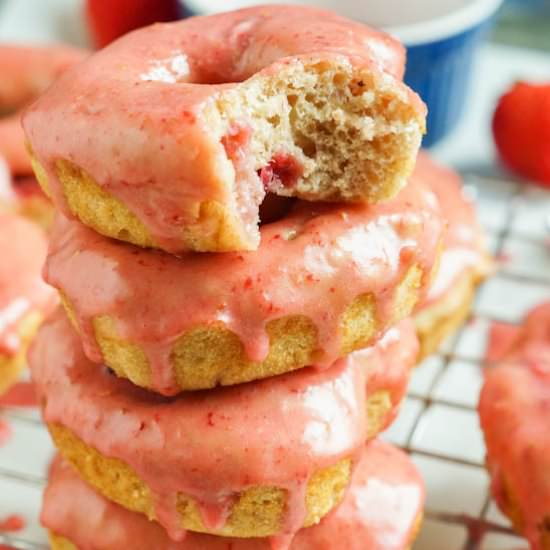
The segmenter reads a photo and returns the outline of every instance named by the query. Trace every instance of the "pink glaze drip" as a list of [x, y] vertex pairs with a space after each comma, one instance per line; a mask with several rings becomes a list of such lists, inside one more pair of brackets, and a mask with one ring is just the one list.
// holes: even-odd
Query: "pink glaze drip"
[[[292, 550], [404, 550], [410, 546], [416, 519], [422, 511], [425, 496], [423, 482], [415, 467], [404, 453], [385, 443], [374, 441], [363, 451], [351, 485], [341, 506], [324, 518], [319, 525], [300, 531], [290, 546]], [[81, 481], [74, 471], [58, 457], [51, 468], [49, 483], [44, 497], [41, 521], [46, 528], [74, 542], [80, 550], [117, 550], [130, 547], [134, 550], [251, 550], [271, 550], [270, 542], [265, 539], [241, 539], [216, 537], [189, 532], [185, 541], [177, 542], [170, 540], [158, 523], [147, 521], [143, 516], [128, 511], [106, 500]]]
[[0, 447], [8, 443], [12, 436], [13, 432], [10, 424], [6, 421], [0, 418]]
[[550, 440], [548, 428], [548, 420], [550, 413], [550, 301], [532, 310], [521, 327], [500, 357], [498, 366], [487, 369], [485, 382], [480, 398], [479, 409], [481, 425], [484, 432], [488, 455], [488, 459], [493, 479], [493, 493], [500, 506], [505, 508], [504, 479], [506, 483], [507, 494], [512, 494], [523, 519], [523, 533], [529, 541], [533, 550], [543, 550], [541, 539], [543, 524], [547, 530], [550, 507], [550, 481], [548, 474], [550, 463]]
[[487, 364], [493, 364], [505, 359], [510, 350], [521, 333], [522, 328], [511, 324], [495, 321], [490, 324], [487, 348], [484, 359]]
[[491, 270], [491, 262], [486, 249], [484, 232], [477, 219], [474, 203], [466, 196], [462, 188], [462, 181], [458, 173], [433, 161], [427, 153], [421, 152], [418, 157], [416, 167], [412, 178], [421, 180], [432, 189], [437, 198], [442, 213], [448, 224], [443, 241], [443, 249], [437, 274], [432, 284], [426, 300], [422, 305], [422, 309], [427, 308], [443, 298], [447, 293], [452, 291], [457, 280], [467, 271], [471, 271], [483, 277]]
[[[68, 215], [68, 210], [53, 166], [59, 158], [69, 159], [81, 167], [113, 195], [125, 202], [149, 229], [155, 239], [165, 250], [180, 252], [182, 224], [195, 222], [199, 203], [210, 200], [231, 203], [223, 177], [226, 172], [226, 159], [223, 146], [215, 136], [203, 111], [224, 90], [230, 89], [260, 71], [270, 75], [295, 62], [335, 59], [386, 74], [421, 113], [426, 111], [419, 98], [400, 82], [404, 67], [404, 49], [388, 35], [322, 10], [309, 7], [270, 6], [247, 9], [204, 18], [196, 17], [175, 23], [159, 24], [128, 34], [68, 72], [26, 112], [23, 122], [26, 134], [35, 154], [47, 170], [52, 192]], [[243, 183], [237, 179], [237, 189]]]
[[[211, 525], [223, 525], [232, 496], [251, 486], [278, 486], [289, 490], [289, 501], [283, 535], [293, 535], [302, 523], [305, 512], [303, 495], [308, 481], [313, 473], [346, 457], [356, 457], [367, 437], [366, 407], [368, 380], [383, 377], [383, 365], [375, 362], [403, 356], [397, 349], [398, 340], [412, 348], [408, 354], [413, 359], [415, 344], [412, 324], [407, 320], [381, 341], [382, 352], [359, 351], [324, 371], [308, 369], [254, 383], [167, 398], [142, 390], [101, 370], [86, 359], [76, 335], [63, 314], [58, 314], [42, 327], [29, 355], [29, 362], [39, 398], [44, 404], [45, 422], [62, 424], [104, 455], [119, 458], [131, 466], [153, 491], [159, 520], [177, 541], [181, 537], [174, 508], [176, 493], [181, 492], [194, 496], [199, 503], [203, 518]], [[387, 388], [393, 393], [402, 395], [403, 376], [389, 375]], [[400, 367], [406, 372], [410, 367], [410, 363]]]
[[19, 382], [10, 388], [5, 395], [0, 396], [0, 407], [20, 407], [24, 408], [31, 407], [35, 407], [38, 405], [34, 389], [33, 384], [29, 382]]
[[47, 243], [45, 236], [34, 224], [14, 214], [0, 213], [0, 282], [0, 354], [14, 356], [20, 348], [21, 343], [17, 331], [19, 322], [29, 313], [36, 310], [46, 313], [51, 310], [56, 301], [56, 295], [55, 290], [43, 282], [41, 274], [42, 266], [46, 257]]
[[13, 514], [5, 518], [0, 519], [0, 532], [11, 533], [17, 532], [22, 530], [26, 527], [26, 522], [24, 518], [19, 515]]
[[105, 238], [82, 225], [59, 216], [51, 236], [49, 255], [44, 273], [47, 281], [66, 295], [73, 306], [82, 334], [86, 353], [93, 362], [101, 362], [102, 356], [95, 340], [92, 322], [96, 316], [108, 315], [115, 320], [121, 337], [140, 346], [149, 358], [155, 391], [167, 395], [178, 392], [169, 360], [174, 340], [195, 326], [222, 322], [241, 339], [247, 356], [253, 361], [262, 361], [270, 350], [266, 326], [269, 321], [289, 315], [307, 315], [318, 329], [320, 350], [319, 366], [329, 366], [340, 357], [340, 316], [357, 296], [370, 292], [376, 297], [378, 321], [386, 328], [393, 318], [394, 290], [408, 268], [417, 263], [427, 275], [433, 267], [442, 230], [442, 224], [433, 194], [414, 179], [395, 200], [379, 205], [329, 205], [299, 202], [284, 219], [261, 227], [262, 242], [258, 251], [249, 253], [199, 254], [190, 252], [178, 258], [161, 252], [145, 250]]

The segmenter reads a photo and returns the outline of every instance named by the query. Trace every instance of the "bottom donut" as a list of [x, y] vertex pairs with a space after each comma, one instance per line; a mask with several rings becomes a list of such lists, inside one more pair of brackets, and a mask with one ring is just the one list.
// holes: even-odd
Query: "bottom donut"
[[[421, 521], [425, 495], [424, 485], [418, 472], [406, 454], [388, 444], [375, 440], [368, 444], [361, 456], [351, 484], [341, 505], [324, 518], [318, 525], [299, 531], [290, 546], [290, 550], [405, 550], [411, 546]], [[271, 550], [270, 542], [266, 539], [243, 539], [219, 537], [191, 532], [179, 544], [171, 540], [161, 526], [142, 515], [127, 510], [105, 499], [80, 479], [73, 469], [58, 456], [52, 465], [48, 487], [45, 492], [41, 520], [50, 533], [51, 549], [56, 550], [119, 550], [124, 547], [138, 550]]]

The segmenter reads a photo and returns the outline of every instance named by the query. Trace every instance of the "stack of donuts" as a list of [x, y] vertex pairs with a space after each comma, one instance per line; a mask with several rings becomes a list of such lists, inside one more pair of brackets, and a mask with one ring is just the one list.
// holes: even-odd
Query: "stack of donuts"
[[[28, 357], [44, 417], [60, 455], [52, 466], [42, 517], [54, 548], [257, 549], [406, 549], [411, 545], [422, 515], [424, 486], [406, 455], [374, 438], [394, 419], [420, 348], [412, 315], [422, 303], [425, 307], [443, 248], [466, 248], [483, 254], [476, 232], [464, 239], [443, 239], [448, 224], [464, 222], [462, 213], [450, 222], [432, 185], [439, 169], [427, 159], [413, 172], [427, 113], [420, 99], [403, 84], [404, 51], [394, 39], [365, 26], [314, 8], [268, 6], [156, 25], [129, 34], [70, 69], [24, 114], [23, 125], [37, 179], [58, 208], [44, 273], [48, 283], [58, 289], [63, 306], [41, 329]], [[470, 286], [478, 279], [477, 260], [465, 266]], [[453, 181], [449, 192], [462, 204], [459, 186]], [[448, 285], [464, 272], [456, 269], [445, 281]]]

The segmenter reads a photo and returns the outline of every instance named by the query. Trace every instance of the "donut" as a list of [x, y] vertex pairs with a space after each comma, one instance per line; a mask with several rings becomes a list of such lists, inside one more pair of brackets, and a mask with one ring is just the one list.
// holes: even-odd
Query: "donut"
[[32, 175], [32, 169], [30, 159], [25, 147], [25, 140], [20, 121], [20, 109], [36, 98], [41, 93], [68, 67], [81, 60], [86, 55], [84, 51], [64, 46], [32, 47], [5, 44], [0, 46], [0, 108], [0, 152], [6, 158], [11, 170], [16, 175]]
[[55, 211], [51, 202], [44, 194], [36, 179], [32, 176], [24, 176], [17, 178], [13, 185], [13, 189], [16, 195], [16, 201], [15, 210], [22, 216], [32, 221], [41, 227], [44, 231], [49, 232], [53, 224]]
[[266, 6], [154, 25], [128, 34], [68, 72], [27, 111], [22, 121], [33, 156], [36, 175], [59, 208], [106, 236], [175, 253], [186, 251], [252, 251], [259, 247], [258, 210], [266, 192], [316, 201], [378, 202], [393, 197], [404, 185], [413, 168], [425, 124], [425, 105], [402, 82], [405, 50], [390, 36], [323, 10], [309, 7]]
[[26, 349], [44, 315], [52, 308], [56, 300], [56, 292], [42, 280], [41, 271], [47, 250], [47, 242], [41, 231], [30, 222], [14, 214], [3, 212], [0, 216], [0, 286], [0, 394], [7, 390], [16, 379], [25, 364]]
[[[341, 505], [322, 520], [318, 525], [299, 531], [290, 546], [290, 550], [334, 550], [338, 548], [349, 550], [405, 550], [411, 546], [421, 520], [425, 496], [424, 483], [415, 466], [404, 452], [386, 443], [374, 441], [365, 446], [350, 486]], [[48, 486], [45, 491], [41, 517], [42, 524], [49, 531], [52, 550], [75, 550], [79, 549], [102, 550], [119, 550], [124, 547], [137, 550], [272, 550], [268, 540], [262, 539], [237, 539], [190, 533], [182, 542], [174, 543], [160, 526], [107, 500], [95, 492], [77, 476], [73, 469], [58, 456], [50, 469]]]
[[420, 360], [432, 353], [436, 352], [442, 342], [460, 327], [469, 315], [476, 288], [492, 270], [492, 262], [486, 246], [484, 232], [477, 219], [474, 202], [464, 193], [460, 176], [453, 170], [436, 163], [425, 153], [419, 153], [413, 177], [421, 180], [435, 193], [440, 206], [442, 215], [448, 223], [443, 239], [443, 248], [439, 262], [439, 266], [428, 292], [415, 317], [420, 343]]
[[550, 437], [548, 431], [548, 414], [550, 390], [550, 301], [531, 311], [516, 335], [507, 342], [507, 348], [498, 364], [487, 369], [479, 403], [479, 415], [487, 449], [487, 464], [492, 480], [492, 493], [501, 510], [510, 518], [516, 530], [527, 538], [533, 550], [550, 550], [550, 479], [548, 475], [550, 464]]
[[[308, 369], [252, 383], [200, 392], [188, 392], [173, 398], [151, 393], [92, 365], [84, 355], [80, 339], [61, 310], [42, 327], [29, 353], [29, 364], [43, 416], [54, 441], [64, 458], [74, 465], [83, 479], [106, 497], [132, 511], [143, 513], [162, 524], [174, 540], [181, 540], [185, 530], [240, 537], [291, 537], [300, 527], [315, 524], [342, 499], [359, 452], [373, 430], [370, 420], [382, 429], [395, 414], [396, 401], [385, 404], [379, 395], [385, 391], [394, 398], [405, 391], [395, 381], [407, 376], [416, 356], [417, 346], [413, 323], [407, 322], [395, 328], [400, 332], [383, 337], [380, 352], [360, 351], [324, 370]], [[380, 379], [390, 361], [405, 374], [390, 376], [386, 384]], [[369, 380], [380, 377], [370, 390]], [[409, 365], [397, 362], [407, 356]], [[406, 352], [399, 349], [404, 345], [411, 346]]]
[[77, 221], [59, 217], [51, 236], [49, 255], [44, 272], [47, 282], [59, 289], [70, 316], [83, 339], [86, 353], [94, 363], [104, 362], [120, 376], [167, 396], [183, 390], [204, 389], [220, 385], [230, 385], [279, 374], [310, 365], [329, 366], [342, 356], [372, 343], [382, 332], [397, 321], [408, 316], [429, 282], [439, 250], [442, 222], [433, 193], [417, 182], [411, 182], [395, 200], [379, 205], [329, 205], [299, 201], [283, 219], [263, 226], [260, 250], [247, 253], [199, 254], [193, 252], [177, 257], [158, 251], [152, 251], [103, 237]]

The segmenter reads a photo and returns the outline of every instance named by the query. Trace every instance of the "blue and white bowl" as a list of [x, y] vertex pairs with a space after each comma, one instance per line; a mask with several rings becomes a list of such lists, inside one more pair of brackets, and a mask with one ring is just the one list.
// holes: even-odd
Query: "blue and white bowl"
[[[385, 30], [398, 38], [406, 45], [408, 52], [405, 80], [423, 99], [428, 107], [428, 132], [422, 144], [426, 147], [433, 145], [451, 132], [460, 119], [469, 95], [475, 53], [484, 37], [502, 0], [302, 0], [298, 2], [291, 0], [276, 0], [280, 4], [307, 4], [333, 10], [347, 17], [362, 21]], [[273, 3], [259, 0], [185, 0], [187, 13], [207, 14], [260, 4]]]

